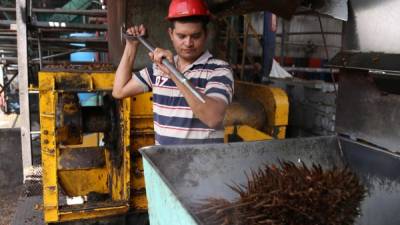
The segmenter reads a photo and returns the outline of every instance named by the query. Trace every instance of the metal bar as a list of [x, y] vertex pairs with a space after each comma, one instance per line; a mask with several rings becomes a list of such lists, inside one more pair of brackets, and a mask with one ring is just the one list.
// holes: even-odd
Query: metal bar
[[331, 73], [331, 72], [335, 73], [339, 73], [339, 69], [333, 69], [333, 70], [329, 68], [319, 68], [301, 67], [283, 67], [286, 71], [291, 72], [300, 72], [317, 73]]
[[15, 8], [1, 7], [0, 6], [0, 11], [5, 12], [16, 12], [16, 9]]
[[[321, 19], [320, 14], [316, 14], [318, 15], [318, 19], [320, 28], [323, 41], [326, 57], [327, 60], [329, 60], [329, 54], [327, 46], [327, 43], [324, 30], [323, 31], [323, 27]], [[333, 69], [331, 69], [331, 78], [333, 83], [336, 84], [335, 78], [333, 73]], [[336, 85], [334, 85], [334, 87], [336, 98], [338, 97], [338, 91], [336, 87]]]
[[39, 64], [40, 71], [43, 67], [42, 60], [42, 56], [41, 41], [41, 33], [39, 28], [37, 43], [38, 47]]
[[[46, 38], [41, 38], [41, 41], [44, 42], [55, 42], [72, 43], [107, 43], [107, 40], [102, 38], [48, 38], [44, 37]], [[32, 40], [31, 38], [30, 40]]]
[[[171, 64], [166, 58], [162, 59], [162, 64], [167, 67], [178, 80], [181, 83], [186, 87], [187, 87], [190, 92], [199, 100], [203, 103], [205, 103], [205, 101], [203, 97], [198, 93], [196, 89], [191, 86], [189, 82], [180, 71], [177, 70], [174, 65]], [[150, 52], [154, 52], [155, 48], [154, 46], [145, 39], [143, 37], [139, 36], [136, 37], [128, 35], [124, 33], [124, 37], [128, 39], [136, 39], [147, 48]]]
[[0, 20], [0, 26], [9, 26], [17, 23], [16, 22], [15, 20], [14, 20]]
[[[299, 46], [303, 46], [302, 47], [309, 45], [307, 43], [295, 42], [285, 42], [285, 45]], [[341, 46], [329, 45], [326, 46], [329, 48], [334, 48], [341, 49]], [[323, 45], [319, 45], [313, 44], [313, 46], [321, 48], [322, 48], [326, 47]], [[277, 42], [275, 43], [277, 44], [281, 44], [281, 42], [279, 41]]]
[[[231, 27], [231, 31], [232, 31], [231, 33], [234, 38], [232, 39], [236, 40], [237, 43], [242, 50], [244, 47], [242, 42], [241, 41], [239, 36], [235, 30], [232, 24], [226, 19], [224, 19], [224, 21], [227, 25]], [[250, 63], [253, 64], [254, 64], [254, 60], [249, 56], [248, 55], [246, 56]]]
[[16, 10], [17, 32], [18, 59], [18, 67], [19, 89], [20, 112], [21, 120], [21, 143], [24, 177], [24, 183], [27, 175], [26, 169], [32, 166], [31, 138], [30, 131], [30, 115], [29, 111], [28, 80], [28, 59], [27, 32], [27, 27], [26, 20], [27, 22], [26, 7], [26, 0], [16, 0]]
[[[53, 42], [72, 43], [107, 43], [107, 40], [106, 40], [102, 38], [40, 38], [42, 42]], [[15, 36], [0, 36], [0, 40], [15, 40], [18, 38]], [[28, 38], [29, 41], [38, 41], [38, 38]]]
[[[287, 35], [289, 36], [294, 35], [321, 35], [321, 32], [289, 32], [284, 35]], [[338, 32], [324, 32], [324, 34], [329, 35], [340, 35], [341, 37], [342, 33]], [[281, 33], [277, 33], [279, 34], [275, 34], [279, 37], [283, 36], [282, 35]]]
[[56, 22], [49, 21], [49, 22], [36, 21], [32, 21], [31, 25], [34, 27], [39, 28], [48, 28], [67, 29], [86, 30], [99, 30], [106, 31], [107, 29], [107, 24], [82, 24], [74, 23]]
[[[282, 27], [282, 36], [281, 41], [280, 58], [280, 65], [284, 66], [284, 53], [286, 33], [285, 22], [283, 18], [281, 19]], [[278, 36], [277, 33], [276, 35]]]
[[247, 15], [246, 17], [245, 15], [245, 31], [243, 41], [242, 57], [241, 64], [242, 65], [240, 73], [240, 79], [243, 80], [244, 76], [244, 66], [246, 57], [247, 49], [247, 37], [249, 32], [250, 26], [251, 21], [250, 20]]
[[34, 13], [53, 14], [65, 14], [78, 15], [97, 16], [105, 16], [107, 15], [107, 11], [105, 10], [72, 10], [58, 9], [54, 9], [36, 8], [32, 8], [32, 12]]
[[16, 32], [8, 31], [0, 31], [0, 35], [16, 35], [17, 33]]
[[84, 48], [76, 50], [71, 50], [69, 51], [56, 54], [45, 56], [43, 57], [39, 56], [39, 58], [35, 58], [30, 61], [39, 61], [41, 65], [42, 64], [42, 60], [44, 59], [48, 59], [57, 57], [67, 55], [72, 53], [84, 51], [88, 50], [88, 48]]

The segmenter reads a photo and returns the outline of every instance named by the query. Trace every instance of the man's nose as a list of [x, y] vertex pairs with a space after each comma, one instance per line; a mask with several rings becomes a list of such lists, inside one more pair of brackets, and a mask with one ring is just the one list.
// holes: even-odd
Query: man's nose
[[189, 47], [192, 47], [194, 44], [193, 38], [189, 37], [185, 40], [185, 45]]

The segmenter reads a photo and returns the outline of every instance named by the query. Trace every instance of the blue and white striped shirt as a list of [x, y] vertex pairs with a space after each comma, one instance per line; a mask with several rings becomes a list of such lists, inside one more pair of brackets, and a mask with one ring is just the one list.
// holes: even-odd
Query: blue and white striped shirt
[[[153, 103], [154, 125], [156, 144], [166, 145], [177, 144], [223, 143], [224, 132], [222, 128], [218, 130], [210, 128], [196, 117], [185, 99], [173, 81], [165, 75], [154, 64], [134, 73], [133, 79], [135, 79], [142, 84], [145, 92], [149, 91], [153, 91]], [[220, 99], [229, 104], [232, 100], [234, 86], [232, 70], [227, 62], [213, 58], [207, 50], [196, 61], [185, 68], [183, 74], [198, 91], [210, 97]], [[175, 63], [178, 57], [175, 56]]]

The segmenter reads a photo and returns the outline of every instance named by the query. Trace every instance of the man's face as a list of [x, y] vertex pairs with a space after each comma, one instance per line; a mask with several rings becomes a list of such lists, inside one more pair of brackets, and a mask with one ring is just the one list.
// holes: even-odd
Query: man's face
[[169, 29], [170, 38], [177, 53], [180, 57], [187, 61], [194, 62], [204, 51], [207, 37], [206, 32], [203, 28], [201, 23], [193, 23], [189, 22], [187, 23], [183, 23], [176, 21], [174, 29]]

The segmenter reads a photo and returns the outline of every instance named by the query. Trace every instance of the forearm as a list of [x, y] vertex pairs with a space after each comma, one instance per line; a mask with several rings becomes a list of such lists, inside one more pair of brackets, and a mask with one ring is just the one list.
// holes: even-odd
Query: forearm
[[137, 46], [132, 46], [134, 47], [126, 45], [124, 52], [119, 65], [116, 72], [113, 87], [113, 93], [112, 93], [115, 98], [122, 98], [126, 96], [127, 91], [125, 87], [127, 83], [128, 83], [132, 76], [133, 65], [135, 60], [137, 50]]
[[175, 83], [185, 98], [191, 108], [193, 112], [200, 120], [211, 128], [221, 128], [227, 106], [227, 104], [222, 100], [217, 100], [200, 93], [206, 103], [201, 102], [186, 86], [179, 82], [177, 78], [171, 76], [171, 78]]

